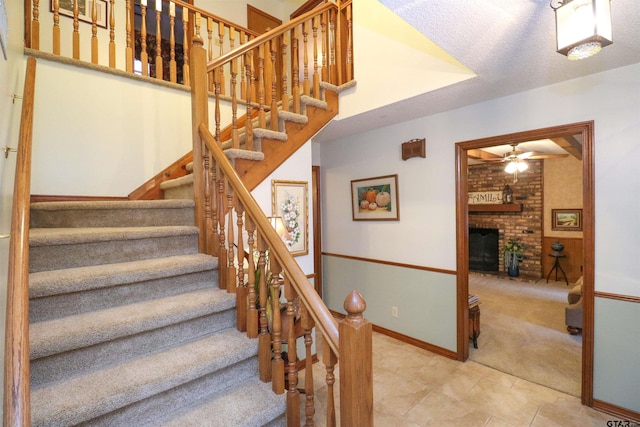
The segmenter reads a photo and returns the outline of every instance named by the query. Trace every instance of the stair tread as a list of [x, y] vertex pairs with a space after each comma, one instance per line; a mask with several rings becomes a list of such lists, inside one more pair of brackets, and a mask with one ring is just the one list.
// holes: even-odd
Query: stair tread
[[136, 209], [174, 209], [194, 207], [194, 201], [190, 200], [166, 200], [133, 200], [111, 201], [68, 201], [40, 202], [32, 203], [29, 207], [33, 210], [45, 210], [49, 211], [66, 210], [83, 210], [87, 209], [96, 210]]
[[139, 282], [214, 269], [218, 268], [218, 262], [217, 258], [204, 254], [190, 254], [159, 258], [137, 261], [80, 267], [31, 273], [29, 277], [29, 298], [39, 298], [59, 294], [82, 291], [130, 283]]
[[32, 323], [30, 327], [30, 357], [34, 359], [75, 349], [82, 348], [119, 338], [136, 334], [203, 316], [235, 307], [235, 295], [216, 288], [210, 288], [116, 307], [69, 316], [62, 318]]
[[31, 392], [33, 425], [66, 425], [75, 424], [107, 413], [188, 382], [256, 355], [257, 351], [257, 343], [252, 341], [234, 329], [227, 329], [206, 337], [108, 368], [55, 383], [34, 388]]
[[169, 421], [163, 421], [162, 425], [166, 427], [175, 426], [175, 427], [190, 426], [198, 427], [202, 425], [203, 420], [219, 419], [224, 421], [225, 427], [245, 426], [262, 426], [282, 415], [286, 409], [286, 403], [284, 395], [276, 395], [271, 388], [271, 384], [260, 381], [256, 376], [245, 380], [236, 386], [209, 398], [194, 403], [186, 412], [178, 414]]
[[46, 246], [66, 244], [76, 244], [80, 243], [119, 240], [135, 240], [158, 237], [165, 237], [183, 235], [193, 235], [198, 233], [198, 228], [194, 226], [144, 226], [142, 227], [98, 227], [76, 228], [34, 228], [30, 229], [30, 233], [29, 242], [30, 246]]

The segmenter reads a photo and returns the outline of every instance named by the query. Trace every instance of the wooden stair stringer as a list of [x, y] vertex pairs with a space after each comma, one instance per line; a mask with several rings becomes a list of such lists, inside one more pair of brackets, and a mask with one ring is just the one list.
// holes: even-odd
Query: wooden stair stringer
[[254, 189], [276, 169], [338, 114], [338, 104], [339, 98], [338, 94], [332, 91], [325, 91], [327, 110], [309, 105], [305, 108], [309, 119], [307, 124], [303, 124], [286, 121], [285, 127], [288, 138], [286, 142], [262, 138], [262, 151], [266, 159], [259, 162], [243, 159], [235, 159], [235, 170], [249, 191]]

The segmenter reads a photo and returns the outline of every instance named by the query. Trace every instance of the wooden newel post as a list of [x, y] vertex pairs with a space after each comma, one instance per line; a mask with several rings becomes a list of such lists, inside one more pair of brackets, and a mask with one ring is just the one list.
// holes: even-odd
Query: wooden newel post
[[373, 400], [372, 355], [372, 324], [364, 318], [363, 313], [366, 308], [366, 303], [361, 295], [354, 289], [345, 300], [344, 307], [348, 315], [339, 325], [339, 344], [340, 354], [338, 363], [340, 375], [340, 425], [365, 427], [373, 425]]
[[204, 169], [204, 157], [208, 153], [200, 136], [198, 128], [201, 123], [208, 127], [208, 100], [206, 51], [203, 47], [203, 40], [198, 36], [193, 37], [190, 60], [190, 73], [192, 108], [193, 157], [194, 161], [193, 169], [194, 179], [195, 219], [196, 225], [199, 229], [199, 252], [204, 253], [210, 253], [207, 243], [206, 216], [205, 209], [207, 196], [205, 195], [207, 174]]

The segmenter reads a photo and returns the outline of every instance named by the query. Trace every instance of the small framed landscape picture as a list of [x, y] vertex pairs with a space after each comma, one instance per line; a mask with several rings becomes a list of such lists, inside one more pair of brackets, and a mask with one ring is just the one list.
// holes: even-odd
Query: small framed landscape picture
[[552, 209], [552, 230], [559, 231], [582, 231], [582, 209]]
[[355, 180], [351, 180], [352, 208], [352, 218], [354, 221], [363, 220], [399, 220], [398, 175], [389, 175], [385, 176]]

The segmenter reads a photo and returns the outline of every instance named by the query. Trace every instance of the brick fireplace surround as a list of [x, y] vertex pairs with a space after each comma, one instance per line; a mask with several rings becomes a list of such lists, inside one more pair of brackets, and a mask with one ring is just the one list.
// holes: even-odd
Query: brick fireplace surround
[[[506, 183], [512, 188], [514, 203], [523, 204], [522, 212], [469, 212], [469, 227], [486, 228], [494, 228], [499, 230], [499, 253], [502, 254], [503, 243], [512, 238], [518, 238], [527, 245], [524, 259], [520, 264], [520, 278], [535, 280], [542, 278], [541, 257], [542, 253], [543, 201], [543, 162], [539, 160], [528, 160], [529, 167], [525, 172], [519, 173], [517, 183], [513, 183], [513, 176], [504, 172], [505, 162], [495, 162], [468, 166], [468, 192], [487, 191], [502, 191]], [[507, 274], [500, 255], [500, 274]]]

